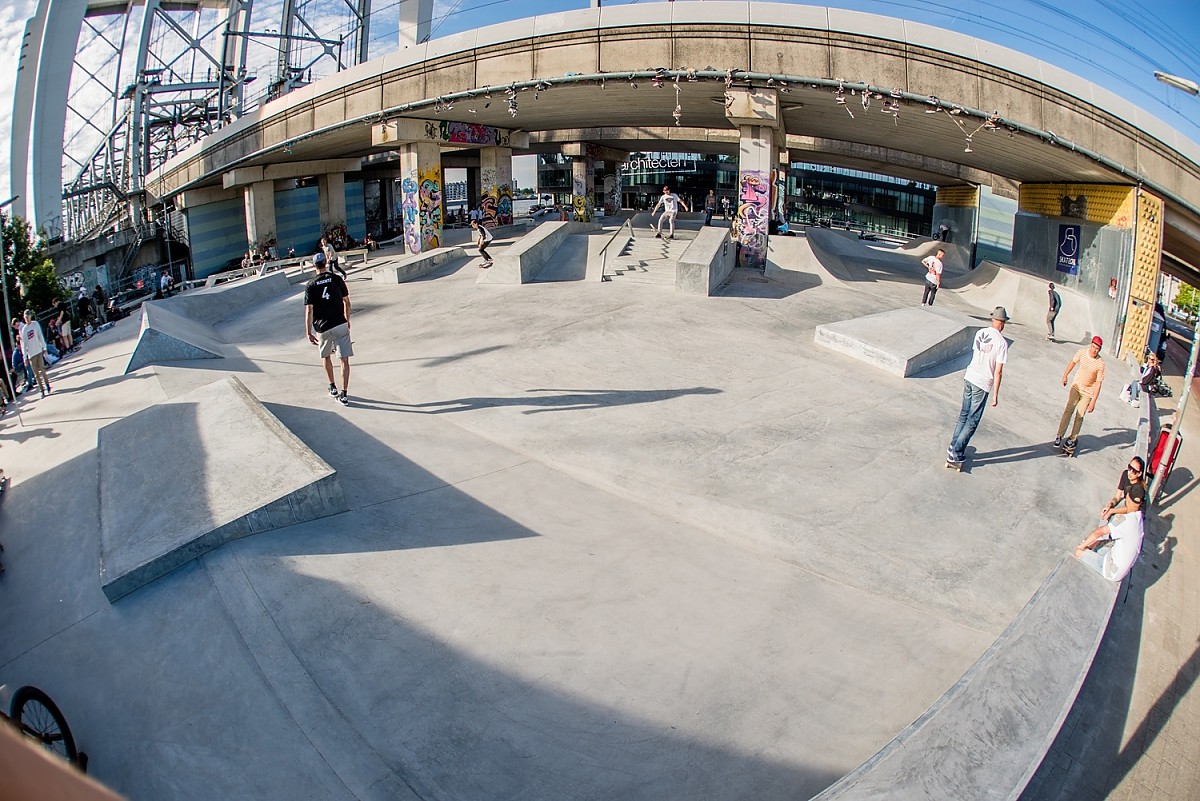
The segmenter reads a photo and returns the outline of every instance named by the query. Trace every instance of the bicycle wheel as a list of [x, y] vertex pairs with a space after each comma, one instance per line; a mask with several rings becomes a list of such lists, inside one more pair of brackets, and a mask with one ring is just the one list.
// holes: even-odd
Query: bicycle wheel
[[48, 695], [36, 687], [26, 686], [17, 690], [12, 699], [11, 716], [24, 734], [36, 740], [53, 753], [57, 754], [70, 762], [76, 762], [78, 755], [73, 737], [63, 715]]

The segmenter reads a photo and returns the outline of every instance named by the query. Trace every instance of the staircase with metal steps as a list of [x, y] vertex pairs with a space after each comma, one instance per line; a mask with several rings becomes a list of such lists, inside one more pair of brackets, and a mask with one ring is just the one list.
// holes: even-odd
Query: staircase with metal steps
[[676, 231], [674, 238], [656, 238], [652, 232], [639, 231], [617, 256], [608, 261], [604, 271], [604, 280], [674, 286], [676, 278], [676, 266], [680, 257], [695, 236], [695, 232]]

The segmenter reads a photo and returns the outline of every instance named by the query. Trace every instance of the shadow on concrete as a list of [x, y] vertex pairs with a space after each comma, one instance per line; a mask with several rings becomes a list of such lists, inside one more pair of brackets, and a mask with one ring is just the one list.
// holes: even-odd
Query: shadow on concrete
[[[632, 801], [695, 798], [807, 799], [839, 778], [837, 772], [813, 767], [809, 755], [782, 750], [764, 754], [742, 747], [738, 733], [748, 713], [706, 688], [719, 676], [741, 669], [737, 660], [687, 668], [698, 686], [688, 682], [647, 709], [626, 684], [645, 671], [662, 674], [667, 668], [640, 664], [634, 634], [587, 637], [588, 618], [574, 619], [568, 609], [545, 609], [529, 614], [530, 599], [555, 589], [554, 577], [519, 580], [493, 572], [487, 561], [465, 555], [454, 577], [427, 578], [403, 556], [375, 555], [395, 567], [390, 584], [355, 588], [298, 570], [292, 553], [339, 553], [348, 532], [343, 529], [292, 536], [287, 531], [234, 546], [235, 565], [209, 567], [217, 587], [240, 574], [250, 578], [249, 607], [222, 599], [268, 684], [319, 754], [338, 754], [331, 738], [354, 743], [365, 757], [379, 760], [386, 774], [372, 773], [372, 781], [407, 786], [418, 798], [464, 800], [605, 798]], [[536, 652], [539, 627], [576, 626], [579, 632], [569, 651]], [[351, 536], [380, 550], [394, 549], [404, 537], [395, 531], [359, 530]], [[283, 637], [280, 649], [254, 635], [263, 614]], [[330, 765], [353, 788], [357, 766], [334, 760]], [[330, 714], [314, 714], [310, 698], [327, 700], [337, 726], [325, 726]], [[422, 625], [429, 614], [449, 615], [438, 629]], [[508, 520], [519, 536], [537, 536]], [[444, 601], [423, 600], [430, 592], [444, 594]], [[500, 632], [512, 632], [511, 639], [498, 647]], [[703, 643], [679, 646], [704, 653]], [[654, 635], [670, 642], [673, 634], [665, 630]], [[293, 659], [304, 669], [298, 682]]]
[[1164, 494], [1154, 506], [1160, 511], [1165, 510], [1190, 493], [1200, 482], [1200, 478], [1196, 477], [1188, 468], [1180, 466], [1173, 469], [1163, 482], [1162, 491]]
[[469, 411], [487, 408], [531, 406], [539, 408], [526, 409], [522, 413], [529, 414], [553, 411], [576, 411], [657, 402], [690, 395], [720, 394], [720, 389], [705, 387], [696, 387], [670, 390], [610, 390], [600, 389], [578, 390], [546, 389], [528, 389], [528, 393], [559, 393], [550, 395], [540, 395], [528, 397], [469, 397], [416, 404], [406, 404], [408, 411], [429, 414]]
[[713, 297], [780, 299], [786, 298], [803, 291], [821, 286], [822, 282], [818, 275], [810, 273], [777, 271], [764, 278], [760, 271], [741, 268], [736, 268], [728, 280], [714, 293]]
[[22, 443], [35, 438], [46, 438], [51, 439], [60, 437], [62, 435], [52, 428], [43, 427], [27, 429], [23, 428], [18, 428], [0, 433], [0, 440], [10, 440], [17, 443]]
[[[152, 377], [153, 373], [148, 371], [126, 375], [112, 375], [81, 386], [53, 390], [52, 395], [81, 393], [124, 382], [131, 379], [136, 380], [142, 380]], [[192, 362], [172, 362], [171, 365], [188, 366], [194, 366]], [[216, 362], [222, 360], [204, 360], [208, 362]]]

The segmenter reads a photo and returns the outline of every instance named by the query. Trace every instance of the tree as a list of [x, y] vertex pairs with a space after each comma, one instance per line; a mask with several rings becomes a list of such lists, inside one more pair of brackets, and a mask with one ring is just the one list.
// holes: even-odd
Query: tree
[[[0, 214], [0, 229], [3, 233], [4, 256], [7, 280], [4, 289], [7, 293], [10, 309], [15, 317], [27, 307], [37, 311], [43, 311], [49, 308], [59, 299], [65, 299], [66, 293], [58, 281], [55, 266], [45, 255], [42, 243], [24, 218]], [[11, 347], [7, 323], [1, 327], [5, 346]], [[0, 299], [0, 311], [3, 307], [3, 299]]]
[[1180, 284], [1177, 294], [1174, 300], [1174, 305], [1183, 312], [1191, 319], [1195, 319], [1200, 306], [1200, 292], [1195, 288], [1187, 284]]

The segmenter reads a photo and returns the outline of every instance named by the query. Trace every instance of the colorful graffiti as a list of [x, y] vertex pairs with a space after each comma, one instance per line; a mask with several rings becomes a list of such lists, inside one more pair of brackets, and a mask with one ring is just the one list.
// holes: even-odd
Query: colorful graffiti
[[619, 170], [616, 173], [606, 176], [604, 181], [605, 211], [606, 215], [614, 215], [621, 209], [621, 174]]
[[767, 239], [769, 216], [770, 183], [768, 174], [757, 170], [746, 170], [741, 172], [740, 183], [741, 188], [736, 216], [736, 224], [740, 246], [738, 260], [738, 265], [755, 269], [764, 269], [767, 253]]
[[401, 184], [402, 198], [401, 205], [403, 224], [404, 240], [408, 253], [413, 254], [422, 252], [420, 223], [419, 219], [420, 209], [418, 198], [418, 185], [414, 177], [405, 177]]
[[443, 120], [438, 122], [430, 121], [425, 124], [425, 138], [429, 140], [487, 146], [498, 146], [505, 147], [509, 145], [511, 136], [508, 131], [490, 126], [470, 123]]
[[592, 161], [589, 159], [585, 161], [586, 166], [584, 174], [574, 173], [572, 185], [572, 201], [573, 219], [578, 222], [591, 222], [594, 212], [594, 191], [592, 187], [594, 179], [594, 167]]
[[442, 197], [442, 174], [440, 164], [426, 165], [420, 172], [419, 195], [421, 246], [422, 250], [428, 250], [440, 247], [443, 228]]

